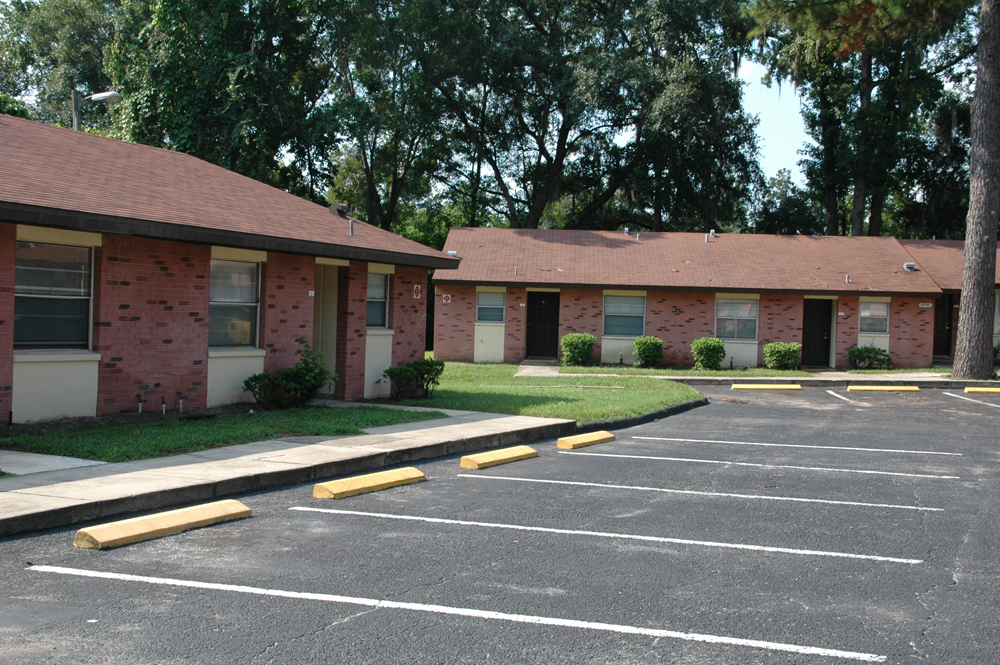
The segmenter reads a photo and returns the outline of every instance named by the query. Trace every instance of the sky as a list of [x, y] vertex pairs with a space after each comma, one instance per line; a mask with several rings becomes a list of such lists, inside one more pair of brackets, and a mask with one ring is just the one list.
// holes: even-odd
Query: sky
[[766, 70], [762, 65], [745, 61], [740, 68], [740, 78], [747, 83], [744, 88], [744, 107], [749, 114], [758, 116], [760, 121], [757, 129], [761, 168], [767, 178], [775, 176], [778, 170], [784, 168], [791, 171], [793, 181], [800, 185], [804, 184], [804, 178], [797, 163], [801, 156], [797, 153], [809, 139], [805, 132], [804, 125], [799, 111], [800, 105], [798, 93], [787, 81], [779, 88], [773, 84], [769, 89], [760, 82]]

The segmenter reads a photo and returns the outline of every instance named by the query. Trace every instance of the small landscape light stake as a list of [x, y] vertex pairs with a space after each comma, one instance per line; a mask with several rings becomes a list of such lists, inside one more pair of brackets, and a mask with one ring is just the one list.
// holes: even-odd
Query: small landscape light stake
[[161, 403], [162, 413], [165, 417], [165, 396], [161, 396]]
[[141, 414], [142, 412], [143, 404], [144, 404], [146, 400], [143, 400], [141, 394], [137, 394], [136, 396], [138, 404], [138, 413]]
[[177, 391], [177, 397], [179, 404], [179, 410], [182, 414], [183, 412], [183, 403], [184, 399], [183, 394], [181, 391]]

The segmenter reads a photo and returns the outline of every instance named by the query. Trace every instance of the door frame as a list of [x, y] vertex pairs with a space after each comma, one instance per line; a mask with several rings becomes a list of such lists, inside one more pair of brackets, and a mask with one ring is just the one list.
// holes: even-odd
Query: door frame
[[[837, 340], [836, 333], [836, 328], [838, 312], [838, 296], [804, 296], [804, 300], [822, 300], [830, 302], [830, 316], [831, 322], [830, 327], [829, 338], [830, 342], [827, 363], [827, 367], [832, 368], [836, 368], [836, 344]], [[805, 326], [804, 313], [805, 305], [803, 302], [803, 331]]]
[[[559, 289], [547, 288], [529, 288], [526, 292], [525, 303], [526, 307], [525, 318], [525, 345], [524, 357], [527, 358], [531, 357], [541, 359], [557, 358], [559, 351], [559, 339], [561, 294]], [[541, 355], [529, 356], [529, 345], [532, 307], [531, 306], [532, 294], [554, 296], [556, 300], [554, 322], [554, 335], [555, 341], [552, 355]]]

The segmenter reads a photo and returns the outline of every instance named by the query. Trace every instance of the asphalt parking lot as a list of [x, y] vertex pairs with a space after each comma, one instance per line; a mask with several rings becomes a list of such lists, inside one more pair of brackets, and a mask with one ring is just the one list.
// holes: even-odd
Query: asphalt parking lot
[[809, 388], [800, 392], [743, 392], [704, 387], [711, 405], [617, 433], [619, 440], [574, 451], [557, 451], [554, 440], [535, 443], [539, 458], [477, 471], [461, 469], [456, 456], [418, 465], [429, 481], [337, 501], [312, 499], [311, 484], [237, 497], [254, 510], [253, 518], [103, 552], [73, 549], [73, 528], [0, 541], [0, 663], [292, 663], [810, 663], [873, 662], [990, 663], [1000, 654], [998, 564], [998, 396], [931, 390], [916, 393], [849, 393], [842, 389]]

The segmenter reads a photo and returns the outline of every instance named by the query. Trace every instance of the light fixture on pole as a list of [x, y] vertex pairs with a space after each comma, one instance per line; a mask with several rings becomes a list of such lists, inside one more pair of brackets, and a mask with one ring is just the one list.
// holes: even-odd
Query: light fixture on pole
[[114, 91], [103, 92], [83, 97], [79, 91], [73, 89], [71, 93], [72, 111], [72, 128], [77, 131], [81, 131], [80, 116], [82, 101], [86, 100], [105, 103], [109, 105], [114, 105], [120, 100], [121, 95]]

